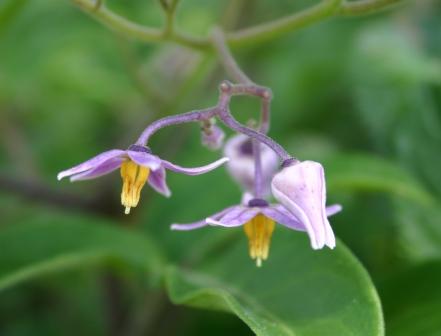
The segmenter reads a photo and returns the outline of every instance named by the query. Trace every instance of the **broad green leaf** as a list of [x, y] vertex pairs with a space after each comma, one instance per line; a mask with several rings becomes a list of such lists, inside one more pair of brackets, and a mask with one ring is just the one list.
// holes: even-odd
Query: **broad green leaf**
[[[238, 235], [230, 236], [223, 249], [212, 257], [199, 262], [190, 268], [170, 268], [166, 278], [167, 288], [173, 302], [197, 307], [231, 312], [246, 323], [257, 335], [269, 336], [274, 335], [383, 335], [383, 321], [380, 303], [375, 289], [365, 270], [340, 241], [335, 250], [314, 251], [310, 248], [306, 235], [279, 228], [275, 233], [269, 259], [258, 269], [248, 256], [246, 240], [244, 236], [238, 241]], [[206, 230], [216, 230], [214, 227]]]
[[27, 223], [17, 223], [0, 231], [0, 245], [2, 249], [0, 256], [0, 290], [42, 274], [82, 266], [80, 265], [108, 262], [124, 263], [149, 272], [157, 277], [163, 267], [163, 259], [151, 241], [144, 236], [125, 229], [99, 223], [95, 220], [77, 216], [62, 216], [52, 215], [45, 218], [29, 218]]
[[386, 324], [389, 336], [412, 336], [420, 335], [431, 336], [440, 335], [441, 325], [441, 321], [439, 312], [441, 311], [441, 260], [437, 260], [413, 267], [389, 279], [387, 283], [381, 287], [381, 292], [385, 308]]
[[377, 191], [386, 192], [418, 202], [425, 205], [433, 203], [433, 199], [431, 195], [413, 176], [400, 166], [390, 161], [370, 155], [356, 154], [346, 154], [342, 155], [338, 155], [324, 162], [326, 171], [327, 185], [330, 193], [341, 190], [358, 191]]

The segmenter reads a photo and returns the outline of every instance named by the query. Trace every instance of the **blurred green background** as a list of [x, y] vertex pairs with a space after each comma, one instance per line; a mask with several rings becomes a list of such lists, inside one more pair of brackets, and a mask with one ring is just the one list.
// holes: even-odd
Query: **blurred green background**
[[[299, 335], [382, 335], [380, 308], [371, 302], [375, 290], [361, 267], [343, 246], [331, 251], [310, 252], [307, 235], [277, 227], [269, 259], [258, 272], [247, 255], [247, 243], [243, 231], [209, 228], [192, 232], [170, 232], [170, 223], [195, 221], [239, 201], [242, 193], [222, 168], [203, 176], [193, 177], [168, 173], [168, 180], [174, 196], [167, 200], [147, 187], [143, 191], [140, 205], [125, 217], [119, 201], [121, 182], [117, 172], [96, 180], [73, 184], [56, 181], [56, 173], [111, 148], [126, 148], [150, 122], [163, 116], [215, 105], [218, 83], [227, 77], [214, 54], [195, 51], [169, 43], [145, 44], [111, 32], [66, 1], [4, 0], [0, 2], [0, 289], [0, 335], [253, 335], [281, 335], [283, 328]], [[270, 134], [298, 158], [322, 161], [327, 173], [329, 203], [342, 203], [344, 211], [330, 220], [337, 235], [367, 270], [380, 297], [387, 335], [441, 335], [441, 18], [440, 1], [416, 0], [388, 11], [366, 17], [330, 19], [258, 46], [238, 48], [232, 51], [245, 72], [259, 84], [270, 87], [274, 94]], [[178, 26], [194, 34], [206, 35], [215, 22], [230, 30], [277, 18], [318, 1], [264, 1], [242, 0], [220, 1], [182, 0], [177, 17]], [[155, 153], [184, 166], [200, 166], [221, 156], [201, 147], [198, 124], [163, 129], [152, 140], [151, 146]], [[163, 21], [160, 5], [154, 1], [111, 1], [107, 2], [109, 8], [131, 20], [159, 27]], [[259, 101], [239, 96], [232, 104], [233, 114], [243, 122], [257, 117]], [[229, 294], [250, 307], [263, 306], [255, 311], [284, 325], [279, 331], [264, 319], [253, 321], [244, 310], [233, 310]], [[204, 299], [187, 298], [185, 282], [219, 291], [197, 290]], [[322, 283], [317, 269], [337, 280]], [[283, 295], [272, 294], [283, 278]], [[311, 275], [298, 285], [300, 278], [309, 271]], [[342, 280], [361, 287], [347, 288]], [[353, 299], [355, 308], [342, 307]], [[207, 283], [199, 272], [212, 276]], [[205, 310], [191, 308], [186, 305], [209, 307]], [[237, 316], [219, 310], [233, 311]]]

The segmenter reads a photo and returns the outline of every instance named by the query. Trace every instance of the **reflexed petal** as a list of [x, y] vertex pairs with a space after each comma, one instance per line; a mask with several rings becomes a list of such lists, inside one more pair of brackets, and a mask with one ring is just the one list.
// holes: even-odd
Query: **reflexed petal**
[[57, 175], [57, 179], [60, 180], [65, 177], [84, 172], [90, 169], [96, 168], [103, 163], [110, 159], [118, 157], [124, 157], [126, 152], [124, 150], [120, 150], [114, 149], [115, 150], [110, 150], [102, 153], [82, 163], [67, 170], [61, 172]]
[[[206, 220], [206, 219], [195, 222], [186, 224], [182, 224], [176, 223], [171, 225], [171, 229], [174, 230], [179, 230], [184, 231], [196, 229], [204, 227], [208, 225], [209, 225]], [[211, 219], [216, 220], [218, 219], [231, 209], [234, 207], [229, 207], [217, 213], [210, 216]]]
[[329, 217], [334, 215], [342, 211], [342, 206], [339, 204], [332, 204], [334, 205], [327, 206], [326, 209], [326, 215]]
[[206, 173], [218, 167], [223, 164], [229, 160], [228, 158], [222, 158], [214, 162], [204, 166], [192, 168], [185, 168], [174, 164], [168, 161], [164, 160], [162, 160], [163, 166], [168, 169], [178, 173], [182, 173], [188, 175], [198, 175]]
[[120, 167], [122, 162], [126, 159], [117, 157], [106, 161], [97, 167], [81, 173], [71, 176], [70, 181], [74, 182], [75, 181], [85, 180], [92, 179], [99, 177], [112, 172]]
[[167, 185], [166, 180], [166, 172], [164, 168], [165, 167], [161, 167], [157, 170], [152, 170], [148, 179], [148, 182], [151, 187], [158, 192], [167, 197], [171, 197], [171, 192]]
[[157, 156], [149, 153], [136, 151], [128, 150], [127, 149], [127, 154], [130, 158], [133, 161], [139, 165], [147, 167], [151, 169], [152, 171], [157, 170], [161, 167], [161, 163], [162, 163], [161, 159]]
[[207, 218], [207, 223], [211, 225], [215, 225], [227, 227], [233, 227], [240, 226], [244, 224], [256, 216], [260, 212], [260, 208], [253, 208], [241, 206], [234, 206], [220, 218], [221, 219], [216, 220], [212, 218]]
[[310, 161], [304, 161], [304, 162], [284, 168], [273, 178], [272, 185], [273, 196], [283, 205], [296, 216], [305, 227], [310, 237], [312, 247], [315, 249], [321, 249], [325, 244], [331, 248], [335, 247], [335, 238], [326, 215], [325, 203], [326, 201], [326, 191], [323, 168], [319, 163]]

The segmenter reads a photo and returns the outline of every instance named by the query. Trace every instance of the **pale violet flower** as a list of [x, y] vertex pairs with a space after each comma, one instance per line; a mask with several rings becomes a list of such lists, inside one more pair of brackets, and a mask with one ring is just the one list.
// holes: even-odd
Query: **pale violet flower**
[[93, 179], [112, 172], [120, 167], [121, 176], [123, 180], [123, 186], [121, 196], [121, 202], [125, 209], [127, 215], [132, 207], [136, 207], [139, 201], [141, 190], [147, 181], [153, 189], [167, 197], [172, 195], [166, 183], [166, 169], [179, 173], [190, 175], [197, 175], [206, 173], [218, 167], [229, 160], [227, 158], [223, 158], [205, 166], [193, 168], [184, 168], [162, 159], [152, 153], [148, 147], [139, 145], [132, 145], [126, 150], [115, 149], [104, 152], [82, 163], [67, 170], [61, 172], [57, 175], [58, 180], [70, 176], [70, 180], [73, 181]]
[[[255, 169], [255, 165], [252, 142], [251, 138], [242, 134], [231, 137], [226, 143], [224, 149], [224, 156], [228, 157], [230, 160], [226, 165], [228, 172], [239, 185], [246, 191], [250, 192], [254, 190]], [[262, 185], [264, 186], [263, 195], [270, 195], [270, 188], [269, 188], [271, 179], [276, 172], [279, 166], [279, 160], [277, 155], [269, 147], [262, 145], [260, 147], [262, 178]]]
[[224, 131], [218, 126], [213, 124], [208, 127], [203, 127], [201, 131], [201, 141], [204, 146], [209, 149], [213, 150], [217, 150], [221, 148], [222, 147], [225, 136], [225, 135]]
[[280, 204], [297, 218], [302, 227], [306, 230], [310, 238], [311, 244], [314, 249], [322, 249], [325, 245], [330, 248], [334, 248], [336, 243], [334, 234], [327, 217], [328, 215], [326, 205], [326, 190], [324, 170], [321, 164], [311, 161], [303, 161], [303, 162], [291, 164], [285, 167], [274, 176], [271, 185], [273, 195]]
[[[255, 260], [258, 267], [260, 267], [263, 260], [268, 258], [271, 237], [275, 227], [276, 222], [291, 229], [299, 231], [307, 231], [302, 221], [300, 220], [291, 212], [281, 204], [270, 204], [266, 201], [262, 199], [249, 199], [249, 195], [245, 195], [242, 200], [249, 200], [244, 204], [231, 206], [205, 219], [193, 223], [185, 224], [172, 224], [171, 230], [180, 230], [184, 231], [198, 229], [208, 225], [225, 227], [229, 228], [243, 226], [246, 235], [249, 241], [249, 253], [251, 258]], [[330, 216], [339, 212], [341, 209], [341, 205], [332, 205], [326, 209], [326, 216]]]

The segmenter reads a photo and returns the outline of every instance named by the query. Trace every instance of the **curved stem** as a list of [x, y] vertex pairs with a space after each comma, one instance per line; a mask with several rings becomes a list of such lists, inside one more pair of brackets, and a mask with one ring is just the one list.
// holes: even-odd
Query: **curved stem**
[[338, 13], [341, 15], [350, 16], [361, 15], [365, 15], [373, 13], [382, 10], [386, 9], [394, 5], [404, 2], [403, 0], [360, 0], [358, 1], [350, 1], [352, 2], [347, 1], [343, 2], [340, 8]]
[[238, 122], [231, 114], [227, 108], [221, 108], [218, 113], [219, 118], [224, 124], [237, 132], [245, 134], [254, 139], [255, 139], [271, 148], [281, 159], [283, 161], [290, 159], [291, 157], [287, 151], [280, 145], [268, 136], [253, 129], [247, 127]]
[[142, 133], [136, 142], [137, 145], [146, 145], [150, 137], [160, 129], [168, 126], [185, 123], [192, 122], [197, 122], [209, 119], [216, 115], [218, 109], [217, 107], [213, 107], [202, 110], [198, 110], [192, 111], [178, 115], [175, 115], [162, 118], [150, 124]]
[[322, 20], [336, 13], [342, 0], [322, 0], [319, 4], [288, 16], [276, 20], [240, 30], [227, 35], [227, 41], [233, 46], [255, 43], [261, 43], [269, 40], [291, 31], [294, 31]]
[[213, 45], [215, 49], [219, 55], [219, 59], [227, 73], [236, 81], [241, 84], [256, 85], [242, 70], [239, 66], [228, 48], [223, 32], [217, 27], [215, 27], [212, 32]]

